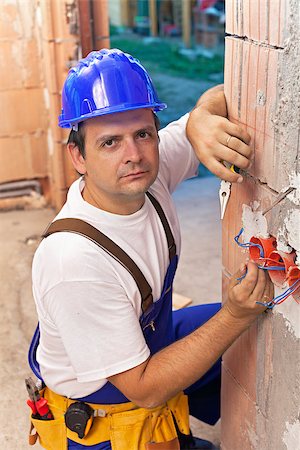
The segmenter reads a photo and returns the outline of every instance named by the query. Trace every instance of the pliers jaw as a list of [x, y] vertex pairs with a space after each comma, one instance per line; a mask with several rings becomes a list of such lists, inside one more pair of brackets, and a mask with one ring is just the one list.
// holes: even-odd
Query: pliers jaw
[[230, 196], [231, 190], [231, 182], [223, 180], [221, 180], [221, 183], [219, 192], [219, 196], [221, 211], [221, 220], [223, 220], [225, 213], [228, 201]]

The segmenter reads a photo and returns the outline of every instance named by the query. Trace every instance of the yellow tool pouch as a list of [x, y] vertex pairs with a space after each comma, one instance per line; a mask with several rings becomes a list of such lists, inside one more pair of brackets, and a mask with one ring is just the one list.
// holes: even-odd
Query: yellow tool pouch
[[76, 433], [65, 427], [64, 415], [69, 405], [75, 401], [56, 394], [46, 387], [40, 394], [48, 400], [48, 405], [54, 417], [54, 420], [39, 420], [31, 418], [31, 422], [37, 432], [41, 446], [48, 450], [67, 450], [67, 438], [83, 445], [89, 446], [110, 440], [112, 450], [144, 450], [155, 448], [155, 444], [173, 442], [172, 446], [167, 448], [179, 449], [176, 430], [173, 419], [173, 415], [181, 432], [189, 435], [189, 414], [187, 397], [181, 392], [164, 405], [150, 409], [140, 408], [130, 402], [121, 404], [103, 405], [88, 403], [93, 409], [99, 411], [103, 417], [94, 417], [93, 424], [87, 435], [81, 440]]

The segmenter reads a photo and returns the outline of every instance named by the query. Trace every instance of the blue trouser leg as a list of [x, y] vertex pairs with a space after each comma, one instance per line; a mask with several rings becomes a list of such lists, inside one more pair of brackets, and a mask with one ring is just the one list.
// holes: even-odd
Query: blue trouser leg
[[[185, 391], [189, 398], [190, 414], [207, 423], [213, 424], [220, 418], [220, 389], [221, 367], [221, 362], [219, 359], [215, 365], [200, 379]], [[189, 334], [208, 320], [220, 309], [221, 303], [215, 303], [190, 307], [173, 312], [173, 321], [175, 333], [175, 341]], [[68, 450], [111, 450], [110, 442], [108, 441], [88, 447], [68, 440]]]
[[68, 439], [68, 450], [111, 450], [111, 446], [110, 441], [106, 441], [102, 443], [93, 445], [92, 446], [88, 446], [77, 443]]
[[[209, 424], [214, 424], [220, 418], [220, 399], [221, 377], [221, 358], [208, 371], [208, 372], [185, 391], [189, 398], [190, 414], [199, 419]], [[173, 321], [175, 332], [175, 341], [189, 334], [208, 320], [220, 309], [221, 304], [219, 303], [201, 305], [182, 309], [173, 312]], [[201, 346], [198, 350], [201, 351]]]

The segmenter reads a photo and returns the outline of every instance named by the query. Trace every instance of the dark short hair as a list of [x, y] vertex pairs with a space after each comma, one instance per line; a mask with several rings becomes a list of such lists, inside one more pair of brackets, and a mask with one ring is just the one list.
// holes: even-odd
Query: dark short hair
[[[68, 138], [67, 144], [73, 144], [77, 147], [78, 147], [80, 153], [85, 159], [85, 139], [84, 122], [80, 122], [79, 124], [78, 122], [78, 131], [77, 131], [73, 129], [71, 130]], [[160, 121], [157, 115], [153, 112], [154, 120], [157, 131], [160, 129]]]

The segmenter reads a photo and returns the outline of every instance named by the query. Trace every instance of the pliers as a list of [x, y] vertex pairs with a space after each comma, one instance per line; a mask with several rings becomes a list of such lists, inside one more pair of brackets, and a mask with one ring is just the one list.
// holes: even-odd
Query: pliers
[[37, 386], [34, 382], [30, 376], [29, 378], [25, 379], [25, 383], [29, 398], [27, 402], [32, 411], [32, 417], [36, 419], [43, 420], [50, 420], [54, 419], [54, 418], [48, 406], [46, 398], [41, 397], [39, 390]]
[[[221, 220], [223, 220], [226, 209], [227, 204], [230, 196], [232, 183], [228, 181], [222, 180], [221, 181], [220, 189], [219, 191], [219, 195], [221, 211]], [[225, 167], [230, 168], [231, 171], [235, 173], [240, 173], [240, 169], [234, 165], [233, 164], [231, 165], [226, 162], [224, 162]]]
[[221, 220], [223, 220], [226, 209], [227, 204], [230, 196], [231, 190], [231, 182], [223, 180], [221, 180], [220, 190], [219, 191], [219, 195], [221, 211]]

